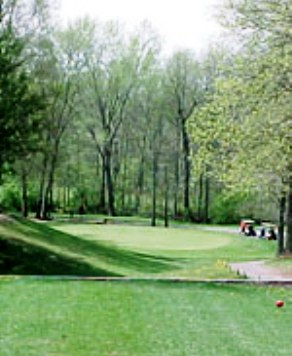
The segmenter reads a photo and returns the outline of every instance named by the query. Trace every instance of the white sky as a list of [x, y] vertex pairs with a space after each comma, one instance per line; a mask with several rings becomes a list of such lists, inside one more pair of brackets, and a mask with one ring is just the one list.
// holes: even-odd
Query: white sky
[[60, 16], [66, 21], [85, 15], [89, 15], [96, 18], [101, 21], [114, 20], [118, 20], [130, 27], [134, 27], [146, 19], [150, 21], [162, 38], [164, 42], [164, 50], [171, 51], [182, 48], [188, 48], [200, 52], [208, 47], [211, 41], [214, 41], [219, 34], [221, 29], [212, 16], [220, 0], [61, 0], [61, 11]]

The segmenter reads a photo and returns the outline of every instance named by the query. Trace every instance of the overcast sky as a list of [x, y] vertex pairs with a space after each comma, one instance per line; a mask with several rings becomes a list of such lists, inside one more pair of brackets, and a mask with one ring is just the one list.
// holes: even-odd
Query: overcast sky
[[127, 25], [131, 28], [140, 23], [145, 19], [149, 20], [157, 31], [161, 36], [164, 42], [164, 48], [167, 52], [182, 48], [189, 48], [199, 52], [207, 48], [209, 43], [215, 40], [220, 32], [220, 27], [212, 17], [217, 5], [222, 0], [78, 0], [61, 0], [61, 17], [66, 21], [85, 15], [89, 15], [96, 18], [101, 21], [114, 20], [118, 20]]

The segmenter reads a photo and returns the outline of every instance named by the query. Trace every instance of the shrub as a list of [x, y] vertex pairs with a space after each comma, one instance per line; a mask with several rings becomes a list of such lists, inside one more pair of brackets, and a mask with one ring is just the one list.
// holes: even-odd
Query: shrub
[[1, 210], [12, 211], [18, 211], [21, 209], [21, 205], [20, 194], [19, 185], [16, 179], [12, 177], [10, 177], [5, 179], [3, 184], [0, 185], [0, 208]]
[[238, 223], [240, 218], [239, 209], [244, 202], [244, 198], [240, 195], [231, 195], [221, 194], [214, 199], [210, 207], [210, 211], [211, 221], [214, 223], [221, 224], [234, 223]]

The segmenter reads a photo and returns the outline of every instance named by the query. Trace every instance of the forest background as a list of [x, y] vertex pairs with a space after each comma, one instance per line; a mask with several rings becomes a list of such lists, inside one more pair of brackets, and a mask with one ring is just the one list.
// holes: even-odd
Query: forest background
[[[101, 22], [85, 17], [64, 26], [57, 23], [55, 14], [57, 10], [53, 0], [0, 0], [0, 180], [0, 205], [2, 211], [21, 211], [25, 217], [31, 212], [39, 219], [48, 219], [55, 213], [77, 214], [94, 213], [112, 215], [137, 215], [149, 217], [152, 225], [156, 225], [157, 218], [162, 217], [206, 223], [237, 223], [241, 217], [275, 221], [279, 226], [279, 252], [292, 252], [292, 227], [291, 80], [291, 25], [292, 19], [291, 0], [235, 0], [223, 1], [218, 19], [230, 33], [229, 39], [213, 45], [204, 55], [198, 56], [188, 49], [177, 51], [167, 56], [163, 55], [160, 38], [147, 21], [131, 32], [116, 22]], [[285, 228], [288, 236], [284, 240]]]

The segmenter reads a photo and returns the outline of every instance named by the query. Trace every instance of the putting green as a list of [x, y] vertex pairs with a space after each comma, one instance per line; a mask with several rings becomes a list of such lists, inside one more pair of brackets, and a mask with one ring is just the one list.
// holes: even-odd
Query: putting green
[[161, 227], [142, 227], [132, 226], [110, 225], [74, 224], [65, 224], [53, 227], [67, 233], [93, 241], [112, 243], [126, 248], [144, 250], [161, 250], [165, 251], [170, 250], [182, 251], [197, 250], [207, 250], [221, 247], [227, 245], [232, 242], [232, 237], [213, 232], [202, 231], [195, 229], [171, 228], [166, 229]]

